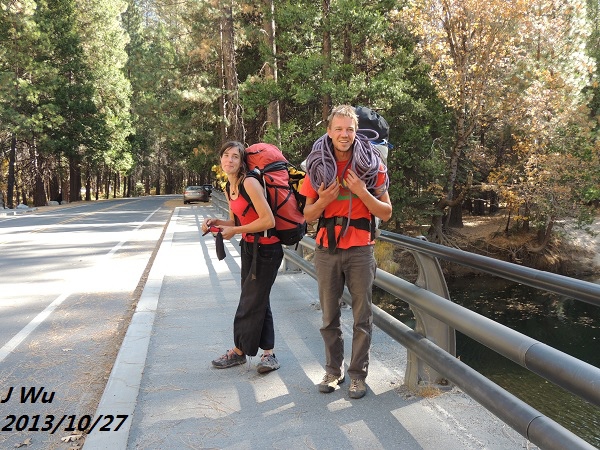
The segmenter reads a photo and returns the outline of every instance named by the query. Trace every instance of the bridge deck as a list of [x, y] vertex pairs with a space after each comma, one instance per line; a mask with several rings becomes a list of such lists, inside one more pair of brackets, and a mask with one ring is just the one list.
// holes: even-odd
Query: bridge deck
[[[367, 396], [359, 400], [349, 400], [346, 384], [332, 394], [320, 394], [315, 386], [324, 375], [324, 351], [319, 331], [320, 322], [316, 283], [309, 275], [297, 272], [281, 272], [276, 281], [271, 299], [276, 329], [276, 353], [281, 365], [280, 370], [264, 375], [256, 373], [257, 356], [247, 365], [221, 370], [211, 368], [210, 361], [232, 346], [232, 323], [239, 295], [239, 247], [236, 241], [226, 242], [227, 258], [217, 261], [213, 237], [200, 237], [199, 226], [204, 217], [219, 215], [213, 206], [199, 206], [176, 208], [96, 414], [129, 415], [119, 431], [91, 433], [87, 438], [84, 449], [139, 449], [226, 448], [331, 449], [344, 448], [367, 449], [522, 449], [527, 441], [456, 388], [433, 398], [412, 395], [402, 384], [406, 363], [406, 350], [379, 329], [374, 330]], [[351, 312], [344, 309], [343, 316], [347, 361], [350, 356]]]

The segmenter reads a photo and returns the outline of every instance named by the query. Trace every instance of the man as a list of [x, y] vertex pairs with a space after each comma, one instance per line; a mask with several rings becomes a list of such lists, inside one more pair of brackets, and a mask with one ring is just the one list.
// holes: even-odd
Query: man
[[381, 160], [379, 154], [368, 141], [356, 138], [358, 119], [354, 108], [348, 104], [334, 107], [328, 119], [327, 134], [316, 141], [307, 160], [307, 178], [310, 182], [303, 182], [300, 192], [307, 197], [304, 212], [307, 223], [319, 219], [314, 260], [317, 276], [323, 323], [321, 331], [325, 346], [326, 362], [326, 374], [318, 386], [320, 393], [331, 393], [345, 380], [344, 369], [344, 344], [341, 326], [341, 300], [345, 283], [352, 297], [353, 326], [352, 353], [348, 374], [351, 379], [349, 394], [350, 398], [362, 398], [366, 393], [366, 386], [372, 330], [372, 287], [376, 270], [374, 254], [375, 216], [385, 221], [391, 218], [392, 208], [387, 189], [389, 182], [386, 169]]

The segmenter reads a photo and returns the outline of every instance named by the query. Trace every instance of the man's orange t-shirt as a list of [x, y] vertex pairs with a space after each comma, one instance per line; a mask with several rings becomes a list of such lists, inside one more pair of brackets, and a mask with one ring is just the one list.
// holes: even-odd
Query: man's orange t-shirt
[[[348, 189], [344, 187], [343, 180], [345, 174], [345, 170], [348, 166], [347, 161], [337, 161], [337, 178], [341, 184], [337, 200], [330, 203], [324, 210], [323, 215], [325, 218], [336, 217], [347, 217], [350, 210], [350, 219], [366, 218], [370, 220], [372, 215], [362, 201]], [[373, 245], [374, 241], [372, 240], [370, 231], [349, 226], [345, 234], [339, 238], [337, 248], [344, 249], [357, 246]], [[300, 188], [300, 193], [308, 198], [318, 199], [318, 195], [317, 190], [319, 186], [313, 187], [308, 177], [306, 177]], [[326, 228], [324, 227], [318, 231], [316, 238], [316, 243], [325, 247], [329, 247]], [[377, 180], [377, 185], [384, 185], [386, 174], [381, 166]], [[336, 240], [343, 231], [342, 225], [336, 225], [335, 230]]]

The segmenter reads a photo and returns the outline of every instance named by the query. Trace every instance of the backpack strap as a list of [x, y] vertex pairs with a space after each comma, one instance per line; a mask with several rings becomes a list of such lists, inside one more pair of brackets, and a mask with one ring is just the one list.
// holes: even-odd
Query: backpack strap
[[[253, 205], [249, 195], [245, 189], [242, 182], [240, 183], [239, 190], [239, 194], [246, 200], [248, 204], [244, 210], [241, 216], [245, 216], [248, 211], [251, 207], [255, 209]], [[258, 180], [260, 184], [264, 187], [264, 183], [259, 174], [253, 171], [247, 173], [246, 177], [252, 177]], [[272, 236], [275, 228], [272, 228], [266, 231], [265, 237], [270, 237]], [[254, 233], [260, 235], [263, 233]]]
[[239, 186], [239, 195], [240, 195], [246, 200], [248, 204], [244, 210], [241, 216], [245, 216], [248, 211], [253, 205], [249, 196], [246, 190], [245, 189], [243, 181]]
[[[257, 270], [256, 266], [257, 262], [259, 239], [262, 233], [260, 231], [255, 233], [250, 233], [253, 237], [252, 244], [253, 252], [253, 256], [252, 263], [250, 271], [252, 280], [256, 280], [257, 276], [256, 277]], [[254, 207], [248, 194], [244, 187], [243, 181], [239, 186], [239, 194], [247, 201], [247, 205], [242, 214], [242, 216], [245, 216], [249, 209]], [[247, 172], [246, 177], [250, 176], [257, 179], [262, 184], [260, 177], [257, 173], [251, 172]], [[240, 225], [240, 221], [238, 217], [234, 215], [236, 225]]]
[[[371, 241], [375, 239], [376, 228], [375, 223], [375, 216], [371, 214], [371, 219], [365, 218], [350, 219], [346, 216], [335, 216], [327, 218], [320, 216], [317, 227], [317, 233], [321, 228], [325, 228], [328, 238], [329, 252], [334, 254], [342, 234], [341, 232], [336, 239], [335, 234], [335, 226], [340, 225], [344, 230], [348, 224], [349, 225], [361, 230], [370, 231], [371, 237]], [[319, 248], [323, 249], [323, 236], [319, 244]]]

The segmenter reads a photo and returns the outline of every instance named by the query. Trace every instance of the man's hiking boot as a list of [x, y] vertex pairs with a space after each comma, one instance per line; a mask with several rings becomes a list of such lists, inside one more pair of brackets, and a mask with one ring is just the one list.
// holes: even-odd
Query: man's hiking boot
[[213, 366], [220, 369], [227, 368], [239, 365], [245, 364], [247, 359], [245, 355], [238, 355], [233, 349], [229, 350], [223, 355], [217, 359], [213, 360], [212, 363]]
[[365, 396], [367, 388], [366, 385], [365, 380], [361, 379], [351, 379], [351, 383], [349, 389], [349, 397], [353, 399], [359, 399]]
[[344, 383], [345, 379], [344, 375], [338, 376], [326, 373], [319, 385], [319, 392], [324, 393], [331, 393], [336, 389], [338, 385]]
[[257, 372], [263, 374], [261, 373], [266, 373], [280, 368], [280, 365], [275, 355], [276, 354], [264, 354], [261, 357], [261, 361], [257, 365]]

